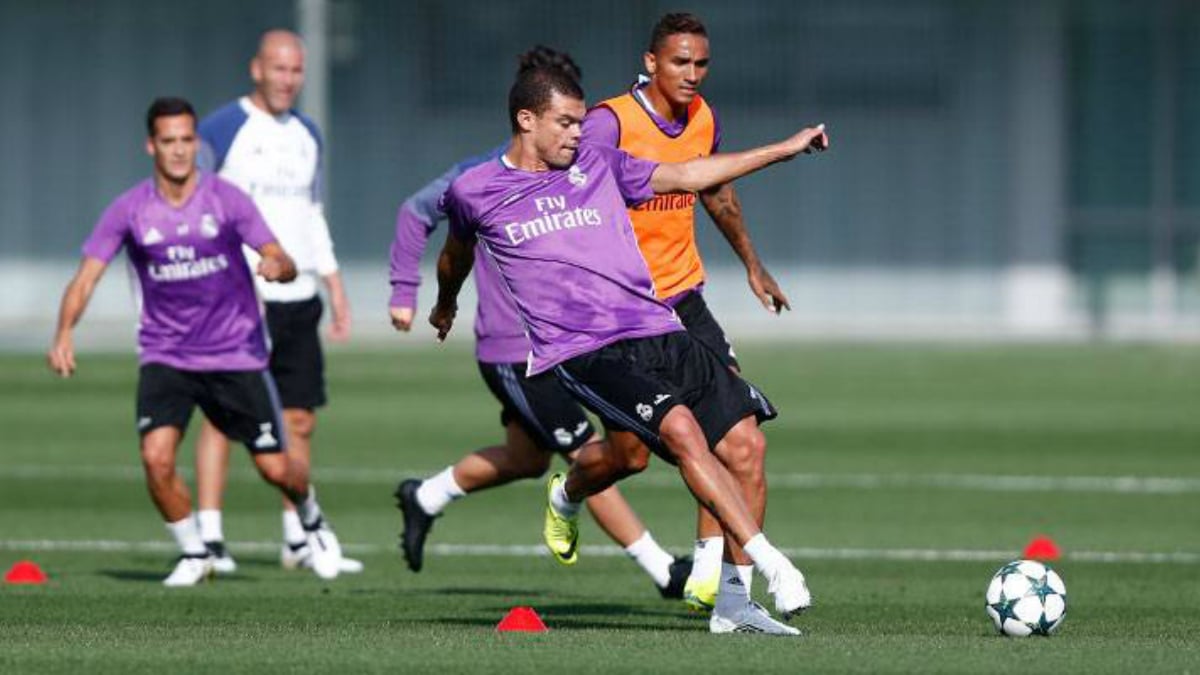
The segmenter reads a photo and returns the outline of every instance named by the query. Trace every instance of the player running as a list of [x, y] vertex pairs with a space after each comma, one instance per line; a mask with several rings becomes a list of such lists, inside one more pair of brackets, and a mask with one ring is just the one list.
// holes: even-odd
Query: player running
[[[583, 444], [600, 440], [582, 408], [551, 374], [527, 379], [525, 361], [531, 347], [512, 301], [482, 257], [476, 260], [474, 270], [479, 299], [475, 322], [477, 362], [483, 379], [502, 407], [501, 423], [505, 430], [505, 442], [467, 455], [452, 466], [424, 480], [409, 479], [401, 482], [395, 493], [405, 520], [400, 544], [410, 570], [421, 571], [426, 538], [436, 518], [450, 502], [478, 491], [545, 474], [555, 453], [569, 459]], [[392, 297], [389, 306], [393, 325], [400, 331], [410, 330], [416, 304], [419, 260], [435, 227], [445, 216], [438, 202], [450, 183], [467, 169], [499, 158], [506, 145], [463, 161], [407, 199], [399, 210], [391, 256]], [[651, 577], [663, 598], [681, 598], [683, 585], [690, 569], [690, 559], [675, 559], [661, 548], [614, 486], [585, 500], [596, 522]], [[580, 69], [568, 55], [540, 46], [521, 56], [519, 71], [540, 67], [557, 68], [579, 81]]]
[[[766, 500], [760, 463], [757, 476], [745, 471], [746, 458], [761, 454], [765, 441], [757, 422], [776, 416], [766, 398], [687, 334], [673, 309], [659, 301], [624, 208], [665, 193], [703, 190], [828, 144], [822, 127], [806, 129], [783, 142], [740, 153], [720, 154], [675, 164], [639, 160], [617, 150], [579, 143], [585, 109], [580, 85], [552, 69], [521, 72], [509, 93], [509, 115], [514, 138], [502, 157], [469, 170], [454, 181], [444, 198], [451, 228], [438, 263], [439, 295], [429, 320], [443, 338], [453, 325], [457, 295], [473, 264], [475, 245], [480, 243], [515, 302], [532, 342], [528, 376], [552, 371], [577, 398], [599, 415], [613, 435], [634, 433], [677, 467], [697, 500], [711, 511], [736, 545], [727, 553], [742, 567], [752, 564], [767, 578], [777, 611], [788, 617], [812, 604], [803, 574], [765, 538], [751, 504]], [[580, 500], [612, 484], [633, 467], [615, 464], [602, 444], [583, 447], [567, 476], [554, 475], [549, 482], [545, 536], [554, 555], [564, 558], [576, 556]], [[795, 636], [799, 630], [774, 620], [746, 594], [737, 595], [720, 593], [709, 624], [713, 633], [750, 632]]]
[[[640, 77], [627, 93], [602, 101], [585, 115], [582, 142], [617, 148], [636, 157], [659, 162], [677, 162], [718, 152], [722, 135], [717, 114], [698, 91], [707, 75], [710, 59], [707, 31], [701, 20], [690, 13], [665, 14], [654, 26], [643, 60], [648, 77]], [[706, 305], [703, 295], [705, 272], [695, 238], [695, 193], [659, 195], [628, 210], [641, 251], [647, 261], [658, 298], [674, 308], [687, 331], [729, 367], [740, 371], [732, 345]], [[786, 296], [762, 264], [747, 232], [733, 183], [723, 183], [697, 193], [701, 203], [746, 268], [750, 288], [770, 312], [790, 308]], [[722, 569], [723, 538], [720, 524], [704, 509], [699, 507], [693, 569], [683, 591], [685, 603], [696, 611], [711, 611], [717, 594], [720, 579], [736, 580], [728, 560]]]
[[328, 579], [338, 576], [342, 557], [337, 539], [325, 522], [308, 479], [307, 467], [288, 454], [284, 425], [274, 382], [267, 368], [266, 339], [250, 270], [243, 260], [243, 244], [261, 254], [255, 273], [269, 281], [288, 282], [296, 277], [296, 268], [246, 195], [222, 179], [196, 170], [196, 116], [189, 102], [176, 98], [159, 98], [148, 108], [146, 150], [153, 159], [153, 176], [124, 193], [108, 207], [83, 246], [83, 261], [62, 297], [57, 330], [47, 357], [52, 370], [67, 378], [76, 368], [72, 334], [109, 262], [123, 247], [138, 280], [140, 315], [138, 340], [140, 364], [136, 411], [142, 462], [150, 495], [182, 553], [165, 586], [194, 586], [211, 574], [215, 558], [202, 542], [187, 487], [176, 471], [176, 452], [195, 406], [225, 434], [245, 444], [261, 476], [296, 505], [317, 576]]

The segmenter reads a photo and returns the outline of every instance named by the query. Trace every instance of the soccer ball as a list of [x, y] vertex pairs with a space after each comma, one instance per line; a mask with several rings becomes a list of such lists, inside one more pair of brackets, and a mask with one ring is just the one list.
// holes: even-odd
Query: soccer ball
[[1028, 560], [1018, 560], [1007, 564], [1000, 568], [992, 578], [985, 595], [985, 609], [999, 632], [1009, 636], [1050, 635], [1061, 625], [1066, 613], [1066, 589], [1061, 577], [1050, 567], [1040, 562]]

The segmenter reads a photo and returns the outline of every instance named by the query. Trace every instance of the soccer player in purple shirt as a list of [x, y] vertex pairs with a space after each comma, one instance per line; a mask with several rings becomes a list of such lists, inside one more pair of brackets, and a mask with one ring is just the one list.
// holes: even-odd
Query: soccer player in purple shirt
[[57, 330], [47, 357], [52, 370], [67, 378], [76, 368], [72, 334], [108, 264], [123, 247], [138, 280], [140, 315], [138, 338], [140, 364], [136, 408], [142, 462], [150, 495], [182, 552], [165, 586], [194, 586], [212, 573], [214, 558], [204, 545], [193, 514], [188, 488], [176, 472], [176, 450], [196, 406], [225, 434], [246, 444], [262, 477], [298, 505], [310, 545], [316, 553], [313, 569], [321, 578], [336, 578], [342, 558], [337, 538], [327, 526], [309, 484], [307, 469], [288, 455], [278, 396], [267, 366], [268, 354], [263, 324], [251, 274], [241, 252], [244, 244], [262, 254], [256, 272], [266, 280], [286, 282], [296, 278], [296, 269], [248, 197], [230, 183], [196, 170], [196, 117], [192, 106], [182, 98], [155, 99], [147, 113], [147, 152], [153, 159], [153, 176], [121, 195], [107, 208], [84, 245], [81, 265], [63, 294]]
[[[468, 454], [452, 466], [424, 480], [410, 479], [401, 482], [395, 493], [405, 519], [401, 545], [410, 570], [421, 570], [425, 540], [436, 518], [450, 502], [469, 494], [522, 479], [544, 476], [555, 452], [569, 460], [583, 444], [600, 441], [582, 408], [550, 372], [530, 379], [524, 376], [530, 346], [516, 308], [490, 266], [480, 256], [474, 266], [478, 303], [475, 323], [477, 363], [487, 386], [502, 405], [501, 422], [505, 429], [505, 442]], [[391, 253], [392, 296], [389, 309], [394, 327], [408, 332], [415, 311], [419, 261], [431, 233], [445, 216], [439, 202], [448, 185], [467, 169], [498, 159], [506, 145], [459, 163], [406, 200], [399, 210]], [[615, 486], [585, 500], [598, 525], [650, 575], [663, 598], [682, 598], [682, 585], [690, 572], [690, 559], [675, 559], [659, 546]], [[568, 55], [540, 46], [520, 56], [520, 69], [556, 67], [579, 80], [579, 68]]]
[[[571, 393], [600, 416], [611, 434], [635, 434], [678, 468], [691, 493], [720, 521], [727, 535], [727, 557], [749, 574], [753, 564], [766, 578], [777, 610], [787, 618], [812, 604], [803, 574], [764, 537], [758, 515], [746, 504], [765, 502], [763, 477], [738, 470], [747, 455], [761, 454], [765, 441], [757, 422], [776, 416], [766, 398], [685, 333], [674, 311], [657, 299], [625, 208], [660, 193], [699, 191], [829, 144], [822, 126], [805, 129], [782, 142], [739, 153], [719, 154], [674, 164], [644, 161], [610, 148], [579, 144], [585, 105], [579, 84], [550, 69], [521, 72], [509, 93], [509, 116], [514, 138], [502, 157], [467, 171], [453, 183], [444, 198], [451, 229], [438, 262], [439, 294], [429, 320], [443, 338], [453, 326], [458, 292], [471, 269], [477, 243], [513, 298], [531, 339], [528, 375], [553, 371]], [[558, 558], [573, 558], [577, 550], [579, 501], [615, 482], [631, 468], [612, 461], [602, 444], [584, 447], [566, 475], [557, 474], [549, 480], [545, 539]], [[799, 630], [775, 620], [746, 595], [723, 587], [709, 624], [712, 633], [753, 632], [796, 636]]]

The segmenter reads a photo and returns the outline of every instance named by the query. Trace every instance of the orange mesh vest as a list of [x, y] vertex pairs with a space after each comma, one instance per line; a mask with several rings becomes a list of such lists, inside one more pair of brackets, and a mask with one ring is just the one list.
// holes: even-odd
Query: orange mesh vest
[[[694, 217], [696, 193], [660, 195], [629, 210], [641, 252], [647, 263], [659, 298], [666, 299], [696, 287], [704, 281], [704, 270], [695, 239]], [[633, 156], [660, 162], [677, 162], [710, 155], [716, 131], [712, 111], [702, 97], [697, 96], [689, 107], [687, 124], [682, 134], [673, 138], [662, 132], [651, 117], [630, 92], [604, 101], [600, 104], [611, 109], [618, 119], [620, 131], [619, 148]]]

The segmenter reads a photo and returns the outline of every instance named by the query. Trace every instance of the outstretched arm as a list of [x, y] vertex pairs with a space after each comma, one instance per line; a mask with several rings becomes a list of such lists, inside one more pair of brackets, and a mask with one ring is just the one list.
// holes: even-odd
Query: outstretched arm
[[654, 171], [651, 178], [651, 187], [655, 193], [683, 192], [698, 192], [731, 181], [778, 162], [789, 160], [798, 154], [825, 150], [830, 144], [822, 124], [812, 128], [807, 128], [783, 141], [741, 152], [721, 153], [677, 163], [661, 163]]
[[754, 294], [768, 311], [778, 313], [783, 309], [791, 309], [788, 300], [771, 275], [762, 264], [752, 243], [744, 222], [740, 202], [732, 183], [724, 183], [700, 193], [700, 199], [706, 210], [731, 247], [744, 264], [748, 277], [748, 282]]
[[465, 242], [450, 231], [447, 236], [446, 241], [437, 263], [438, 290], [437, 302], [430, 315], [429, 321], [437, 330], [437, 339], [442, 342], [451, 329], [457, 312], [457, 297], [465, 280], [469, 274], [474, 261], [475, 238]]
[[76, 368], [73, 347], [73, 329], [83, 315], [97, 284], [107, 267], [107, 262], [91, 257], [84, 257], [75, 275], [66, 287], [61, 301], [57, 327], [51, 347], [47, 355], [48, 364], [51, 369], [62, 377], [69, 377]]

